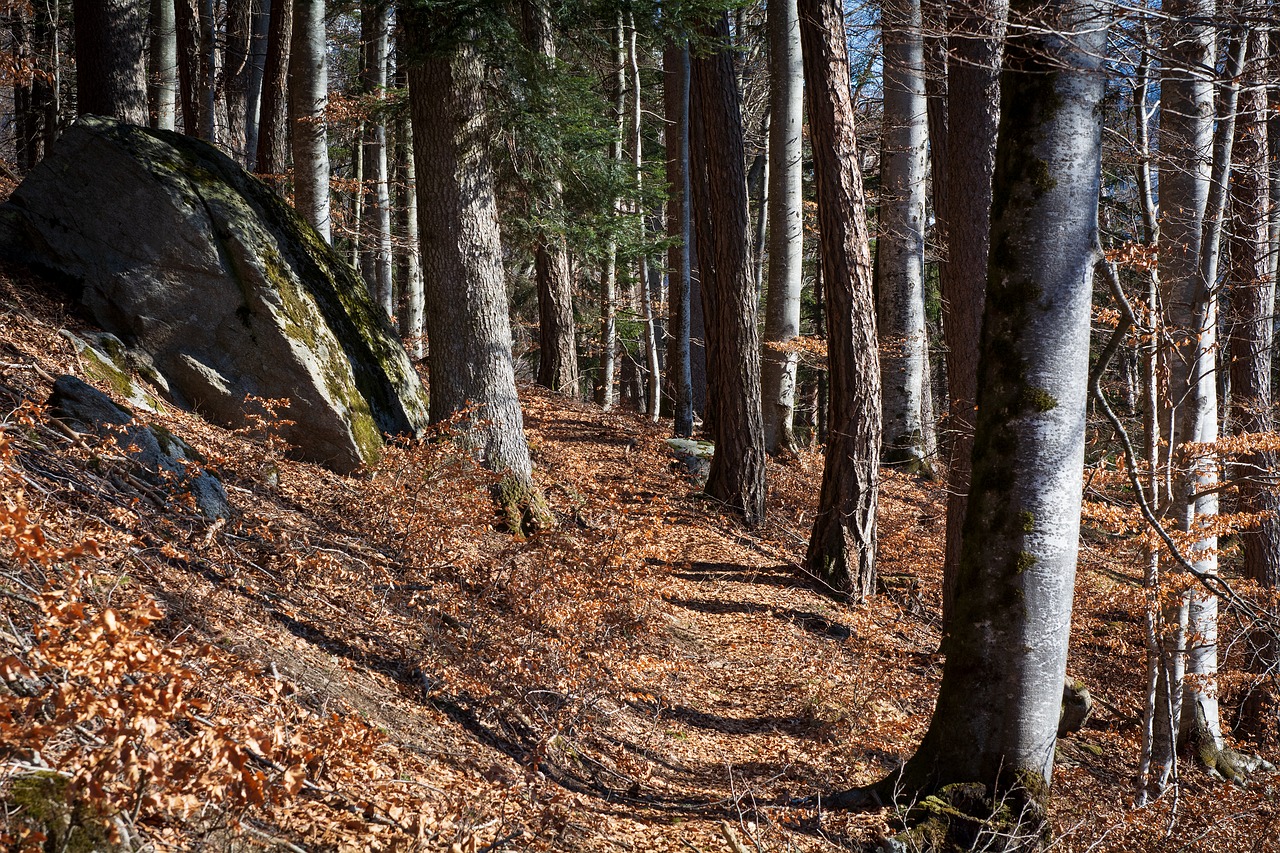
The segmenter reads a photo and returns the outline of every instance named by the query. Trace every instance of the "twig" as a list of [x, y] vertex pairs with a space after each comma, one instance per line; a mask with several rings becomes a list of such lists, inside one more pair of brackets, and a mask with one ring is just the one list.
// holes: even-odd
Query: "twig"
[[721, 833], [724, 838], [729, 845], [733, 853], [749, 853], [738, 838], [736, 833], [732, 826], [726, 821], [722, 820], [720, 825]]

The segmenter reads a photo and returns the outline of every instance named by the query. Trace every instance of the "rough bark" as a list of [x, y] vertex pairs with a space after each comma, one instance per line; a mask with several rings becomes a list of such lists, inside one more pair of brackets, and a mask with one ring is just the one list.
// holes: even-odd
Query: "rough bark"
[[[597, 390], [597, 400], [603, 409], [611, 409], [615, 401], [614, 375], [616, 368], [617, 335], [616, 328], [617, 276], [617, 258], [618, 242], [611, 224], [605, 239], [604, 256], [600, 273], [599, 294], [601, 321], [601, 345], [599, 361], [599, 384]], [[622, 160], [625, 113], [626, 72], [625, 67], [625, 37], [622, 14], [620, 10], [617, 16], [614, 47], [615, 115], [615, 128], [610, 147], [610, 159], [619, 166]], [[611, 201], [612, 215], [615, 220], [621, 215], [622, 198], [615, 196]]]
[[388, 179], [387, 129], [385, 116], [381, 108], [387, 87], [388, 21], [389, 0], [365, 0], [361, 8], [362, 67], [360, 77], [361, 90], [375, 108], [375, 114], [364, 122], [363, 155], [364, 172], [363, 179], [364, 194], [360, 236], [361, 258], [360, 268], [371, 295], [389, 316], [395, 316], [392, 267], [391, 222], [391, 203]]
[[880, 380], [874, 311], [872, 271], [856, 135], [842, 7], [838, 0], [801, 0], [798, 4], [817, 197], [828, 335], [829, 429], [820, 502], [806, 557], [807, 569], [840, 593], [859, 600], [872, 592], [875, 584], [876, 525], [881, 429]]
[[253, 20], [250, 0], [227, 0], [226, 7], [225, 39], [222, 58], [223, 80], [223, 91], [226, 103], [227, 131], [224, 142], [232, 157], [242, 165], [247, 165], [246, 150], [246, 125], [248, 96], [251, 73], [250, 58], [250, 48]]
[[287, 127], [287, 103], [289, 55], [292, 32], [293, 0], [272, 0], [267, 39], [267, 49], [264, 71], [255, 167], [260, 174], [281, 175], [287, 166], [288, 150]]
[[[643, 409], [651, 422], [657, 423], [661, 415], [661, 374], [657, 322], [648, 273], [649, 259], [647, 255], [637, 255], [635, 285], [639, 291], [645, 353], [645, 379]], [[633, 10], [629, 8], [627, 14], [627, 58], [630, 76], [632, 169], [634, 178], [636, 199], [634, 210], [639, 241], [643, 245], [647, 236], [646, 220], [640, 209], [644, 176], [641, 79], [637, 49], [637, 32]]]
[[914, 472], [927, 470], [923, 397], [927, 368], [927, 337], [925, 325], [924, 274], [925, 188], [927, 135], [921, 0], [893, 0], [885, 3], [882, 15], [884, 55], [880, 225], [876, 264], [883, 406], [882, 462]]
[[395, 273], [401, 293], [399, 323], [400, 334], [407, 344], [410, 356], [418, 360], [426, 355], [424, 336], [425, 308], [421, 265], [420, 238], [416, 186], [416, 170], [413, 153], [412, 128], [406, 115], [398, 119], [396, 131], [397, 194], [396, 207], [399, 235], [399, 246]]
[[1105, 77], [1101, 64], [1107, 11], [1095, 0], [1059, 0], [1047, 4], [1016, 0], [1010, 14], [1029, 34], [1009, 44], [1002, 80], [1001, 117], [994, 183], [990, 258], [981, 350], [972, 488], [964, 531], [959, 592], [952, 629], [943, 643], [947, 657], [938, 702], [922, 744], [903, 769], [879, 785], [881, 793], [904, 801], [947, 786], [976, 784], [986, 789], [988, 808], [1007, 792], [1011, 835], [1000, 849], [1035, 849], [1045, 814], [1062, 699], [1079, 531], [1088, 368], [1092, 273], [1097, 225], [1101, 129], [1098, 112]]
[[474, 49], [466, 41], [446, 49], [424, 50], [430, 23], [405, 21], [412, 48], [423, 51], [408, 70], [419, 214], [422, 220], [422, 254], [429, 344], [430, 419], [438, 423], [470, 407], [468, 438], [486, 467], [509, 474], [518, 490], [532, 490], [531, 465], [517, 396], [493, 174], [485, 125], [484, 68]]
[[668, 183], [667, 234], [671, 242], [668, 254], [669, 341], [667, 345], [667, 369], [674, 400], [674, 432], [677, 437], [692, 437], [693, 426], [691, 355], [691, 259], [692, 225], [688, 204], [691, 192], [689, 182], [689, 60], [688, 45], [685, 41], [667, 47], [663, 54], [666, 166]]
[[[1268, 260], [1269, 238], [1269, 192], [1266, 65], [1269, 38], [1266, 29], [1258, 27], [1249, 36], [1249, 60], [1245, 88], [1239, 100], [1231, 182], [1228, 280], [1231, 284], [1229, 317], [1233, 427], [1238, 434], [1275, 432], [1271, 381], [1275, 284]], [[1238, 512], [1264, 514], [1258, 526], [1241, 532], [1245, 575], [1271, 590], [1280, 585], [1280, 495], [1275, 478], [1280, 458], [1274, 451], [1256, 450], [1239, 456], [1232, 476], [1239, 485]], [[1255, 736], [1264, 736], [1276, 721], [1275, 697], [1255, 686], [1244, 699], [1241, 709], [1242, 728]], [[1280, 650], [1260, 631], [1250, 637], [1247, 660], [1250, 670], [1261, 675], [1271, 672], [1280, 658]]]
[[766, 450], [771, 454], [795, 449], [793, 429], [798, 357], [781, 349], [799, 334], [803, 260], [802, 207], [802, 125], [804, 81], [796, 0], [770, 0], [767, 10], [770, 72], [770, 113], [768, 217], [769, 256], [762, 363], [762, 404]]
[[[572, 288], [566, 239], [558, 223], [554, 226], [544, 228], [536, 235], [535, 263], [539, 316], [539, 358], [537, 384], [570, 396], [578, 394], [578, 371]], [[522, 0], [524, 35], [534, 63], [533, 96], [540, 111], [551, 111], [553, 100], [546, 91], [557, 60], [551, 7], [547, 0]], [[558, 220], [563, 210], [563, 187], [558, 173], [550, 176], [537, 202], [540, 216]], [[546, 163], [542, 167], [554, 170], [554, 164]]]
[[256, 166], [263, 89], [270, 17], [271, 0], [250, 0], [251, 18], [248, 78], [245, 109], [245, 157], [247, 168], [252, 172]]
[[147, 37], [146, 12], [142, 0], [73, 0], [75, 34], [78, 114], [100, 115], [142, 126], [148, 125], [145, 66]]
[[945, 161], [934, 176], [937, 229], [945, 252], [939, 269], [949, 400], [947, 424], [950, 433], [946, 555], [944, 560], [943, 631], [948, 631], [961, 553], [961, 541], [970, 477], [979, 339], [985, 290], [990, 222], [991, 188], [1000, 98], [1000, 60], [1009, 0], [956, 0], [949, 7]]
[[173, 130], [176, 122], [178, 73], [177, 40], [174, 0], [152, 0], [151, 9], [149, 67], [148, 73], [152, 127], [165, 130]]
[[321, 233], [326, 242], [331, 242], [329, 178], [330, 173], [325, 112], [328, 100], [326, 44], [324, 21], [325, 0], [293, 0], [294, 14], [288, 76], [289, 114], [294, 164], [294, 202], [301, 216]]
[[[723, 48], [691, 60], [690, 158], [693, 205], [706, 327], [707, 368], [713, 417], [711, 427], [715, 450], [705, 492], [740, 514], [749, 527], [764, 521], [766, 492], [763, 426], [760, 405], [760, 350], [757, 326], [757, 303], [749, 256], [749, 226], [744, 169], [743, 138], [731, 50]], [[704, 24], [704, 34], [716, 45], [728, 45], [728, 15], [722, 14]]]

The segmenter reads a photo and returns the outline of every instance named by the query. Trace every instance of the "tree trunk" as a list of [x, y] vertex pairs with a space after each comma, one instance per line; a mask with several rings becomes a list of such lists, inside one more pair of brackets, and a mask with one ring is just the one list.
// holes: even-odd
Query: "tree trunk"
[[[1158, 255], [1166, 331], [1174, 345], [1169, 357], [1168, 389], [1161, 418], [1161, 434], [1167, 437], [1174, 495], [1171, 513], [1181, 531], [1190, 534], [1218, 510], [1216, 491], [1196, 498], [1197, 491], [1216, 482], [1216, 460], [1204, 454], [1193, 456], [1181, 449], [1187, 444], [1217, 440], [1216, 304], [1202, 281], [1205, 218], [1210, 194], [1214, 120], [1213, 70], [1216, 60], [1212, 23], [1214, 0], [1173, 0], [1166, 4], [1165, 39], [1161, 93], [1159, 210], [1160, 232]], [[1216, 656], [1216, 614], [1211, 632], [1197, 637], [1196, 648], [1186, 648], [1192, 622], [1206, 623], [1215, 604], [1189, 591], [1173, 599], [1164, 616], [1166, 628], [1153, 753], [1155, 791], [1163, 791], [1172, 773], [1180, 729], [1187, 734], [1199, 702], [1211, 732], [1218, 732], [1216, 699], [1207, 693], [1213, 685], [1194, 687], [1184, 676], [1206, 668]], [[1192, 544], [1187, 556], [1199, 570], [1216, 573], [1216, 535]]]
[[148, 112], [146, 92], [146, 9], [141, 0], [73, 0], [77, 77], [77, 113], [102, 115], [140, 126], [148, 126]]
[[246, 148], [247, 133], [246, 126], [247, 110], [251, 72], [250, 52], [253, 18], [250, 0], [226, 0], [226, 27], [222, 66], [227, 117], [227, 131], [225, 143], [231, 154], [242, 166], [247, 165]]
[[[645, 354], [645, 377], [643, 409], [651, 422], [657, 423], [661, 414], [661, 369], [658, 345], [657, 322], [652, 295], [648, 282], [648, 256], [638, 253], [636, 260], [636, 285], [639, 291]], [[641, 82], [636, 43], [637, 33], [633, 10], [627, 9], [627, 58], [630, 74], [632, 167], [635, 184], [635, 214], [637, 234], [641, 246], [646, 242], [646, 221], [640, 210], [643, 186], [643, 152]]]
[[[1250, 32], [1246, 87], [1240, 97], [1233, 159], [1228, 280], [1232, 282], [1229, 320], [1232, 385], [1232, 418], [1238, 434], [1259, 434], [1275, 432], [1271, 381], [1275, 286], [1267, 256], [1269, 249], [1269, 193], [1266, 63], [1269, 37], [1266, 29], [1258, 26]], [[1280, 496], [1274, 474], [1280, 467], [1280, 454], [1267, 450], [1254, 450], [1238, 457], [1234, 477], [1239, 486], [1238, 512], [1264, 514], [1258, 527], [1240, 532], [1246, 575], [1268, 590], [1280, 586]], [[1242, 728], [1260, 740], [1272, 731], [1276, 720], [1275, 696], [1257, 685], [1246, 694], [1241, 707]], [[1262, 630], [1249, 637], [1248, 668], [1261, 677], [1273, 671], [1280, 659], [1280, 651]]]
[[217, 94], [218, 56], [216, 42], [215, 0], [200, 0], [197, 19], [199, 43], [196, 81], [200, 104], [199, 117], [199, 137], [215, 145], [221, 143], [217, 118]]
[[[744, 169], [742, 126], [735, 83], [732, 52], [726, 47], [691, 61], [690, 150], [698, 258], [706, 320], [709, 388], [714, 453], [705, 492], [741, 514], [747, 526], [757, 526], [764, 521], [766, 496], [763, 427], [760, 403], [760, 349], [757, 325], [757, 302], [749, 255], [749, 226]], [[728, 15], [722, 14], [707, 23], [704, 34], [720, 45], [728, 44]]]
[[365, 0], [361, 8], [361, 33], [363, 63], [360, 80], [362, 92], [379, 106], [377, 112], [364, 122], [363, 158], [364, 168], [363, 182], [364, 192], [362, 225], [359, 242], [362, 248], [361, 269], [370, 295], [391, 318], [395, 316], [392, 270], [391, 222], [391, 204], [388, 179], [387, 132], [385, 117], [380, 107], [384, 100], [387, 84], [388, 24], [388, 0]]
[[[616, 325], [617, 279], [617, 255], [618, 243], [615, 232], [616, 221], [621, 215], [621, 198], [616, 196], [611, 201], [613, 222], [609, 224], [605, 244], [600, 280], [601, 341], [599, 386], [597, 390], [597, 400], [604, 410], [612, 409], [615, 401], [614, 376], [616, 368], [616, 351], [618, 347]], [[610, 159], [619, 166], [622, 160], [625, 108], [626, 73], [625, 39], [622, 12], [617, 13], [614, 50], [615, 80], [615, 128], [610, 147]]]
[[[1079, 533], [1088, 369], [1092, 276], [1100, 178], [1101, 127], [1098, 110], [1104, 89], [1103, 55], [1106, 11], [1095, 0], [1015, 1], [1011, 15], [1025, 35], [1010, 43], [1002, 80], [1001, 121], [994, 180], [990, 261], [981, 347], [973, 482], [964, 531], [960, 581], [938, 702], [922, 744], [906, 766], [877, 786], [886, 797], [903, 802], [956, 783], [977, 783], [987, 790], [984, 819], [1003, 804], [1011, 834], [999, 849], [1036, 849], [1045, 816], [1063, 688]], [[962, 811], [960, 788], [940, 792]]]
[[961, 553], [961, 539], [970, 480], [978, 352], [986, 280], [991, 198], [991, 183], [1000, 99], [1000, 60], [1009, 0], [956, 0], [950, 5], [946, 108], [945, 161], [934, 176], [937, 228], [945, 253], [939, 272], [949, 397], [948, 427], [950, 435], [946, 554], [944, 559], [943, 632], [948, 631]]
[[331, 242], [329, 178], [330, 171], [325, 113], [328, 100], [326, 46], [324, 19], [325, 0], [294, 0], [294, 16], [288, 76], [290, 125], [294, 158], [295, 205], [302, 218], [318, 230], [326, 242]]
[[288, 149], [286, 106], [287, 102], [289, 57], [292, 34], [293, 0], [271, 0], [271, 7], [263, 81], [255, 168], [260, 174], [281, 175], [287, 167]]
[[836, 0], [800, 0], [798, 5], [818, 207], [828, 336], [829, 394], [829, 430], [820, 502], [806, 557], [807, 569], [840, 593], [859, 601], [874, 590], [880, 438], [880, 381], [874, 311], [872, 271], [852, 101], [842, 5]]
[[922, 24], [920, 0], [894, 0], [885, 4], [882, 15], [884, 54], [880, 232], [877, 244], [877, 273], [883, 402], [882, 462], [916, 472], [928, 470], [924, 436], [923, 399], [927, 367], [927, 334], [925, 324], [924, 287], [925, 186], [927, 137]]
[[432, 49], [427, 37], [433, 28], [420, 21], [402, 21], [418, 59], [408, 68], [419, 212], [422, 219], [422, 248], [429, 342], [430, 414], [432, 422], [441, 422], [471, 406], [468, 438], [487, 467], [510, 475], [521, 489], [532, 490], [531, 465], [516, 388], [494, 182], [485, 123], [484, 65], [466, 40], [443, 53]]
[[271, 0], [251, 0], [251, 33], [250, 37], [248, 90], [246, 94], [245, 119], [245, 155], [247, 168], [251, 171], [256, 170], [256, 165], [264, 79], [270, 17]]
[[152, 127], [165, 130], [174, 130], [176, 121], [178, 72], [177, 39], [174, 0], [152, 0], [151, 12], [149, 68], [150, 106], [152, 117]]
[[663, 58], [666, 162], [668, 185], [667, 218], [669, 285], [670, 342], [667, 348], [667, 368], [673, 390], [674, 404], [674, 432], [677, 437], [692, 437], [693, 417], [691, 355], [691, 262], [692, 225], [689, 208], [690, 190], [689, 143], [689, 106], [690, 94], [688, 45], [686, 40], [666, 47]]
[[[579, 383], [572, 290], [567, 245], [560, 219], [563, 214], [563, 186], [558, 172], [551, 176], [538, 203], [538, 211], [542, 217], [555, 217], [556, 226], [541, 229], [536, 238], [535, 261], [539, 316], [539, 349], [538, 384], [569, 396], [577, 397]], [[525, 39], [536, 65], [533, 87], [537, 110], [554, 116], [554, 99], [548, 90], [556, 63], [556, 46], [551, 8], [547, 0], [523, 0], [522, 8]], [[543, 168], [554, 170], [556, 165], [544, 163]]]
[[799, 333], [803, 264], [802, 193], [802, 130], [804, 81], [796, 0], [769, 0], [767, 11], [770, 71], [769, 182], [769, 257], [762, 364], [762, 405], [766, 449], [770, 454], [795, 450], [793, 430], [798, 357], [779, 348], [791, 342]]
[[424, 338], [425, 309], [421, 263], [419, 221], [417, 203], [416, 178], [411, 125], [406, 116], [397, 121], [396, 144], [396, 158], [398, 173], [396, 182], [398, 227], [400, 234], [400, 249], [397, 256], [398, 273], [396, 277], [400, 284], [401, 299], [399, 329], [413, 359], [422, 359], [426, 353]]

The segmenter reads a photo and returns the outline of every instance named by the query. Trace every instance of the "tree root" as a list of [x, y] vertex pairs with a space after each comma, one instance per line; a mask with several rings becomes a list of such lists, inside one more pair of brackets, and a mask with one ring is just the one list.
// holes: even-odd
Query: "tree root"
[[545, 497], [535, 484], [528, 480], [508, 472], [494, 488], [494, 497], [507, 529], [519, 538], [541, 530], [549, 529], [555, 525], [555, 518]]

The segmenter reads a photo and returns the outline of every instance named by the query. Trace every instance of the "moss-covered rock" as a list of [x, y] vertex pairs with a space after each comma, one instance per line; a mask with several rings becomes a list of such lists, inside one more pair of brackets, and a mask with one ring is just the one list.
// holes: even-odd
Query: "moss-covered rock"
[[34, 836], [44, 836], [44, 841], [40, 848], [48, 853], [109, 853], [122, 848], [112, 840], [111, 828], [107, 817], [81, 798], [74, 796], [68, 778], [55, 772], [36, 772], [14, 778], [9, 793], [10, 820]]
[[149, 130], [95, 117], [81, 117], [0, 210], [0, 253], [48, 272], [75, 295], [100, 326], [117, 336], [129, 350], [147, 353], [174, 400], [226, 425], [244, 425], [246, 397], [289, 400], [278, 431], [303, 457], [345, 472], [377, 458], [384, 434], [418, 434], [427, 424], [426, 396], [400, 341], [352, 268], [275, 193], [207, 143], [173, 133]]

